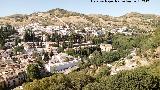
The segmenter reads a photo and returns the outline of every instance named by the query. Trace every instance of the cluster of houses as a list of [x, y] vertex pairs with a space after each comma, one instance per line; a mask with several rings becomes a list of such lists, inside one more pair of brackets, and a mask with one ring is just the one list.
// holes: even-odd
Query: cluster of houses
[[[41, 35], [42, 31], [44, 33], [51, 34], [55, 32], [56, 32], [60, 35], [70, 35], [71, 33], [71, 29], [66, 26], [51, 26], [53, 25], [48, 26], [44, 26], [38, 23], [31, 23], [33, 24], [29, 24], [25, 26], [22, 26], [16, 27], [16, 29], [21, 37], [23, 39], [22, 35], [23, 36], [25, 32], [25, 30], [30, 29], [33, 31], [36, 36]], [[79, 34], [83, 36], [89, 34], [87, 35], [99, 36], [104, 35], [106, 32], [104, 28], [90, 27], [85, 27], [84, 30], [75, 30], [73, 31], [77, 34]], [[45, 36], [42, 37], [46, 38]], [[85, 29], [85, 33], [84, 31]]]
[[[18, 30], [19, 35], [21, 35], [21, 39], [23, 39], [23, 35], [25, 34], [25, 30], [28, 30], [29, 29], [33, 31], [36, 36], [41, 36], [43, 31], [43, 33], [51, 34], [55, 32], [57, 32], [57, 33], [62, 35], [66, 35], [70, 33], [68, 28], [67, 28], [63, 26], [42, 26], [41, 24], [37, 23], [31, 23], [33, 24], [29, 24], [25, 26], [22, 26], [16, 27], [17, 32]], [[43, 37], [45, 42], [46, 36], [44, 35]]]
[[10, 62], [0, 62], [0, 67], [1, 65], [0, 72], [0, 88], [2, 89], [8, 87], [6, 88], [11, 88], [17, 86], [17, 85], [21, 85], [22, 83], [26, 81], [27, 77], [25, 69], [25, 66], [24, 65]]
[[[46, 72], [50, 72], [53, 73], [58, 72], [60, 73], [69, 68], [71, 68], [77, 65], [78, 61], [80, 60], [79, 58], [75, 58], [64, 53], [57, 53], [57, 48], [52, 46], [53, 43], [49, 42], [44, 43], [45, 45], [45, 47], [43, 48], [33, 48], [31, 43], [23, 42], [24, 48], [24, 52], [22, 53], [20, 53], [14, 56], [11, 55], [12, 51], [13, 50], [5, 50], [7, 51], [1, 50], [0, 61], [0, 87], [5, 88], [3, 87], [11, 88], [21, 84], [26, 81], [27, 77], [27, 72], [26, 70], [28, 65], [36, 63], [36, 58], [34, 57], [34, 53], [39, 53], [48, 52], [52, 51], [53, 52], [53, 56], [49, 58], [49, 62], [44, 65], [45, 67]], [[42, 56], [42, 60], [43, 58], [45, 56]]]
[[[59, 33], [61, 35], [69, 35], [71, 32], [69, 28], [64, 26], [42, 26], [41, 24], [37, 23], [33, 23], [26, 26], [23, 26], [15, 27], [15, 31], [16, 29], [18, 33], [15, 34], [10, 36], [8, 40], [7, 38], [6, 41], [5, 45], [7, 48], [7, 50], [0, 50], [0, 88], [4, 88], [5, 87], [10, 88], [20, 85], [26, 81], [27, 77], [27, 73], [26, 69], [29, 64], [35, 64], [36, 62], [36, 58], [34, 55], [34, 53], [39, 53], [37, 54], [42, 55], [42, 59], [44, 59], [45, 56], [42, 54], [45, 52], [49, 53], [52, 52], [53, 54], [53, 56], [49, 56], [49, 61], [44, 64], [45, 68], [46, 71], [49, 72], [53, 73], [56, 72], [61, 73], [65, 73], [68, 71], [70, 72], [72, 69], [77, 68], [77, 63], [82, 59], [80, 58], [76, 58], [65, 53], [58, 53], [58, 47], [53, 46], [58, 43], [56, 42], [50, 42], [45, 40], [46, 36], [42, 36], [44, 40], [41, 41], [43, 42], [34, 43], [36, 42], [26, 42], [22, 41], [16, 46], [15, 43], [15, 38], [18, 37], [23, 40], [25, 32], [25, 30], [30, 29], [35, 33], [35, 36], [37, 36], [41, 35], [42, 31], [44, 33], [51, 34], [55, 32], [55, 31]], [[85, 30], [85, 32], [82, 30], [74, 30], [76, 34], [81, 34], [82, 36], [86, 36], [87, 34], [97, 36], [104, 35], [105, 33], [105, 29], [101, 28], [93, 28], [87, 27], [83, 30]], [[86, 41], [88, 42], [83, 42], [80, 44], [73, 44], [73, 49], [77, 49], [80, 45], [83, 47], [93, 47], [96, 45], [93, 45], [91, 41]], [[103, 51], [109, 51], [112, 49], [112, 45], [108, 44], [101, 44], [100, 47], [102, 50]], [[14, 48], [17, 47], [18, 46], [22, 46], [23, 48], [23, 50], [22, 51], [15, 54], [14, 53]], [[38, 44], [41, 43], [42, 45]]]
[[101, 28], [93, 27], [86, 27], [84, 28], [87, 34], [95, 36], [101, 36], [106, 34], [106, 32], [105, 28]]
[[111, 30], [110, 32], [114, 34], [121, 33], [119, 34], [129, 35], [133, 35], [134, 31], [133, 33], [132, 29], [128, 29], [127, 27], [123, 27], [119, 28], [116, 28]]

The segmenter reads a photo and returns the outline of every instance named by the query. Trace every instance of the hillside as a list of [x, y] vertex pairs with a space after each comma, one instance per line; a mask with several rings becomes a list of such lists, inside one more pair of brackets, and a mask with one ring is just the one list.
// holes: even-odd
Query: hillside
[[97, 15], [93, 14], [91, 15], [87, 15], [75, 12], [73, 12], [62, 9], [56, 8], [58, 9], [53, 9], [46, 12], [38, 12], [28, 15], [24, 15], [18, 14], [10, 16], [0, 18], [0, 24], [10, 24], [16, 26], [25, 25], [34, 22], [38, 22], [44, 25], [61, 25], [65, 24], [61, 22], [55, 17], [57, 17], [63, 21], [71, 27], [74, 28], [78, 29], [82, 29], [87, 26], [98, 26], [103, 27], [107, 29], [111, 29], [117, 27], [126, 26], [139, 30], [151, 31], [155, 29], [160, 23], [160, 16], [156, 15], [146, 14], [142, 14], [134, 12], [129, 13], [119, 17], [114, 17], [106, 15]]

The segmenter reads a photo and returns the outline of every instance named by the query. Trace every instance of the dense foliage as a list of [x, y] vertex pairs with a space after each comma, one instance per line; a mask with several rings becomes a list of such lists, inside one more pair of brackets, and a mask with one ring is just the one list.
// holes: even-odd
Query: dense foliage
[[3, 49], [6, 42], [6, 39], [10, 39], [10, 37], [8, 36], [10, 36], [16, 33], [16, 32], [15, 28], [10, 25], [5, 25], [7, 26], [1, 26], [0, 29], [0, 48], [2, 48]]
[[102, 68], [97, 75], [97, 76], [95, 77], [99, 79], [95, 79], [91, 76], [87, 75], [83, 72], [81, 71], [77, 72], [73, 72], [67, 75], [59, 74], [54, 74], [54, 75], [50, 77], [44, 78], [41, 80], [34, 80], [34, 81], [30, 83], [26, 83], [24, 87], [24, 90], [159, 90], [160, 88], [160, 76], [159, 67], [160, 63], [156, 63], [148, 67], [141, 67], [137, 69], [130, 71], [124, 71], [112, 76], [109, 76], [108, 73], [109, 73], [107, 67], [102, 67]]
[[65, 51], [67, 52], [64, 52], [68, 54], [68, 55], [77, 56], [83, 57], [87, 57], [95, 51], [101, 51], [101, 49], [97, 46], [93, 47], [89, 47], [76, 49], [71, 49], [71, 48]]
[[[152, 66], [148, 68], [149, 67], [142, 67], [132, 71], [124, 71], [112, 76], [107, 77], [103, 77], [97, 82], [91, 83], [84, 87], [84, 90], [159, 90], [160, 88], [160, 84], [159, 86], [160, 80], [160, 79], [159, 75], [155, 74], [155, 72], [153, 72], [152, 71], [153, 69], [157, 69], [158, 70], [157, 66], [158, 67], [159, 67], [158, 65], [160, 65], [160, 64], [156, 65], [154, 65]], [[156, 71], [157, 74], [158, 72], [159, 74], [159, 71]], [[151, 71], [152, 73], [150, 73]]]
[[82, 88], [83, 87], [89, 83], [93, 82], [94, 80], [95, 79], [90, 76], [86, 75], [83, 73], [72, 73], [68, 75], [58, 74], [56, 74], [50, 77], [44, 78], [41, 80], [35, 80], [31, 83], [27, 83], [24, 87], [24, 90], [81, 90]]
[[39, 65], [37, 64], [30, 64], [29, 66], [28, 64], [27, 71], [27, 75], [29, 79], [30, 80], [39, 79], [40, 77], [40, 72]]
[[101, 66], [103, 64], [111, 63], [115, 61], [117, 61], [122, 58], [126, 57], [128, 55], [129, 51], [125, 50], [118, 50], [118, 51], [104, 52], [96, 51], [91, 54], [90, 58], [87, 58], [86, 60], [79, 63], [79, 67], [82, 69], [83, 69], [92, 65]]

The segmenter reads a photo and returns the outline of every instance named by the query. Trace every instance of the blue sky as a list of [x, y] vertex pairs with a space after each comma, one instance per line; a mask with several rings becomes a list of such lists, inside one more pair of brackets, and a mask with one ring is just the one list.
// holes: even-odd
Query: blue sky
[[0, 16], [6, 16], [16, 14], [30, 14], [34, 12], [44, 11], [48, 11], [48, 10], [56, 8], [60, 8], [65, 9], [70, 11], [74, 11], [86, 14], [101, 14], [115, 16], [120, 16], [130, 12], [136, 12], [148, 14], [156, 14], [160, 15], [160, 0], [150, 0], [150, 2], [144, 3], [146, 2], [132, 3], [91, 3], [91, 1], [89, 0], [1, 0], [0, 11]]

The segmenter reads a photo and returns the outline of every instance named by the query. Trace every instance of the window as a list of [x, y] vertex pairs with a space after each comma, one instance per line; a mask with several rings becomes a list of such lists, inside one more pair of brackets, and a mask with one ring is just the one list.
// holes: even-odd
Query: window
[[15, 80], [13, 80], [14, 87], [16, 85]]
[[10, 87], [10, 81], [8, 81], [8, 87]]

